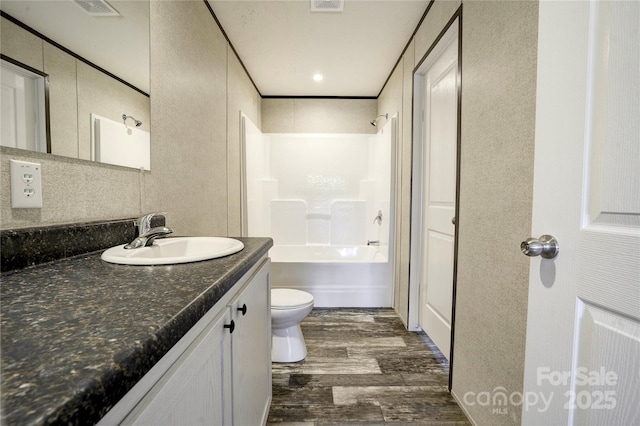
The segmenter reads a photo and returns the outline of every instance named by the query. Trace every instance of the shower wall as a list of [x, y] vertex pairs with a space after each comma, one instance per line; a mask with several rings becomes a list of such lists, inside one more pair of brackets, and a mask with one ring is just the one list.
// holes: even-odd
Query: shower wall
[[[246, 234], [250, 236], [267, 235], [273, 237], [275, 245], [366, 245], [368, 240], [380, 241], [381, 245], [388, 245], [389, 239], [390, 198], [391, 124], [385, 133], [384, 128], [377, 134], [262, 134], [249, 120], [245, 122], [247, 209]], [[373, 223], [378, 212], [382, 212], [382, 223]]]
[[[298, 289], [312, 293], [317, 307], [391, 307], [393, 302], [392, 258], [393, 248], [389, 244], [393, 230], [391, 178], [392, 150], [395, 143], [396, 119], [391, 120], [375, 134], [341, 133], [278, 133], [264, 134], [245, 117], [243, 117], [246, 201], [243, 229], [246, 236], [272, 236], [275, 244], [269, 255], [272, 259], [272, 287]], [[367, 245], [368, 240], [377, 241], [376, 245]], [[374, 220], [380, 212], [381, 223]]]

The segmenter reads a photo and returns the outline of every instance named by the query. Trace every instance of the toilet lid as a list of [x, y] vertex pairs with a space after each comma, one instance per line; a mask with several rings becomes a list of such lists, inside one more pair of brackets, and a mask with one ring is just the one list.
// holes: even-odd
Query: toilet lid
[[313, 303], [314, 299], [312, 295], [304, 291], [292, 289], [271, 289], [271, 309], [282, 309], [306, 306]]

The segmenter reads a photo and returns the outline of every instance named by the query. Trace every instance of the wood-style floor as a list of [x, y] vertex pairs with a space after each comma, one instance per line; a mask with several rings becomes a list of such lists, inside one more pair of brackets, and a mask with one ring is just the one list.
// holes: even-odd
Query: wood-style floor
[[308, 352], [307, 358], [299, 363], [273, 364], [273, 397], [267, 425], [289, 426], [370, 425], [469, 425], [467, 418], [447, 390], [448, 378], [448, 362], [425, 334], [407, 331], [392, 309], [314, 309], [301, 325]]

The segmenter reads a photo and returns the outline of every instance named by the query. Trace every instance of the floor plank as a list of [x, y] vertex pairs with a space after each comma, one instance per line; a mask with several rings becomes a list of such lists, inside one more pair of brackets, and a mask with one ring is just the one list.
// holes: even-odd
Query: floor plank
[[273, 363], [273, 399], [267, 424], [274, 426], [309, 426], [358, 425], [368, 426], [391, 425], [461, 426], [471, 424], [448, 392], [448, 362], [425, 333], [408, 332], [392, 309], [315, 309], [302, 323], [308, 354], [306, 359], [297, 363]]

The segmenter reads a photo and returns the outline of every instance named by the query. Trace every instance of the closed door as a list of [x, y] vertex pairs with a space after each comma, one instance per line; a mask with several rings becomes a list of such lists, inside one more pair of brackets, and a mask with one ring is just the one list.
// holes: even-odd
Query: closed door
[[640, 48], [640, 2], [540, 2], [539, 45], [533, 220], [532, 235], [551, 234], [558, 240], [560, 251], [555, 259], [533, 258], [531, 262], [523, 407], [523, 424], [640, 424], [640, 255]]
[[36, 151], [46, 152], [46, 140], [44, 102], [44, 78], [3, 60], [1, 69], [0, 100], [1, 104], [0, 131], [0, 145], [5, 146]]
[[2, 69], [1, 88], [2, 110], [2, 133], [1, 137], [2, 145], [16, 148], [29, 149], [27, 145], [26, 127], [27, 119], [25, 103], [26, 102], [25, 89], [25, 78], [12, 70], [4, 67]]
[[458, 28], [457, 21], [448, 30], [418, 70], [422, 98], [420, 146], [418, 150], [421, 160], [417, 182], [421, 182], [419, 225], [415, 222], [420, 234], [419, 259], [419, 293], [418, 324], [430, 337], [448, 359], [450, 354], [454, 263], [456, 194], [458, 127]]

